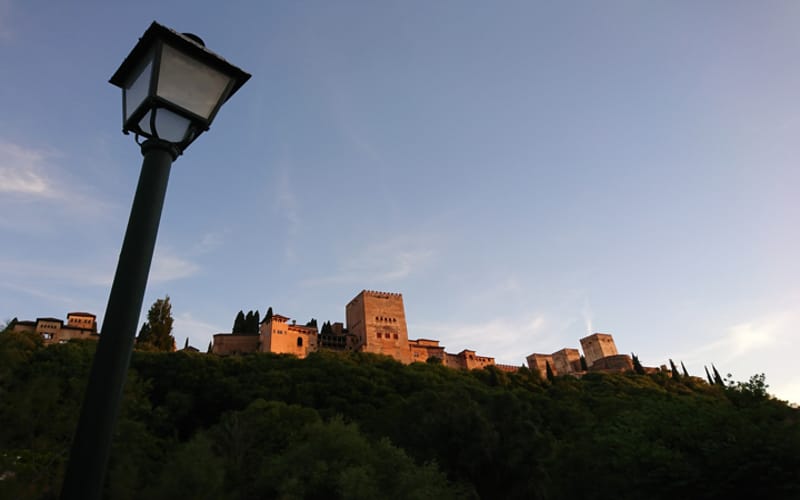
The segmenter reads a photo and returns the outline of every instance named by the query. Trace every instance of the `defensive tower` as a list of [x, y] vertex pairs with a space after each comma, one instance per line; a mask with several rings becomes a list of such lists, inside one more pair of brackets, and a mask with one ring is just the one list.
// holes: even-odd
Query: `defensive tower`
[[613, 356], [618, 354], [612, 335], [600, 333], [596, 333], [580, 339], [581, 346], [583, 350], [586, 361], [587, 367], [591, 368], [594, 362], [602, 358]]
[[348, 331], [358, 339], [360, 351], [388, 355], [405, 363], [411, 363], [411, 357], [402, 294], [364, 290], [348, 303], [346, 307], [346, 319]]

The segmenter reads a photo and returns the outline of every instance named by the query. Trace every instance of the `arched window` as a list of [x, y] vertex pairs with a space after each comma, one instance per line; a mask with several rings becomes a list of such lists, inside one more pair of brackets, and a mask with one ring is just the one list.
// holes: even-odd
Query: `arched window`
[[297, 340], [297, 345], [298, 347], [302, 347], [303, 345], [303, 341], [302, 337], [298, 337]]

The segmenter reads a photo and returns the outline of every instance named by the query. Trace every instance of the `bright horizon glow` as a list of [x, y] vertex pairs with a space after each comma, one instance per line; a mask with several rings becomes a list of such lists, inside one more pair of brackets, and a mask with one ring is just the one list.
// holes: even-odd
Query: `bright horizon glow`
[[0, 1], [0, 51], [6, 68], [0, 92], [0, 229], [6, 237], [0, 256], [0, 321], [92, 312], [102, 319], [142, 159], [131, 137], [120, 134], [120, 93], [106, 81], [153, 19], [180, 32], [198, 33], [211, 49], [254, 76], [221, 110], [213, 126], [174, 164], [143, 310], [168, 293], [173, 303], [176, 343], [205, 349], [213, 333], [230, 332], [237, 311], [273, 309], [298, 321], [344, 321], [344, 305], [364, 288], [403, 293], [411, 338], [436, 338], [450, 353], [470, 348], [503, 364], [521, 365], [528, 354], [579, 346], [579, 339], [594, 331], [611, 333], [621, 354], [635, 352], [648, 367], [683, 361], [691, 374], [704, 377], [704, 364], [743, 381], [763, 371], [771, 394], [800, 403], [800, 375], [795, 371], [794, 329], [800, 322], [800, 203], [797, 198], [800, 125], [799, 4], [785, 0], [762, 5], [717, 1], [700, 4], [634, 4], [622, 2], [560, 4], [455, 2], [379, 4], [371, 2], [248, 2], [224, 9], [210, 2], [142, 3], [99, 8], [92, 3], [41, 6], [12, 0]]

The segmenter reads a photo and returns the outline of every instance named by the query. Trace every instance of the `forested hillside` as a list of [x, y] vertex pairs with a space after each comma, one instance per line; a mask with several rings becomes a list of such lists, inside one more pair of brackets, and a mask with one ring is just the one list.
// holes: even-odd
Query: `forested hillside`
[[[492, 369], [464, 372], [432, 364], [403, 365], [389, 358], [359, 354], [316, 353], [304, 360], [268, 354], [223, 358], [207, 354], [138, 352], [134, 354], [108, 474], [107, 496], [114, 499], [397, 498], [555, 498], [800, 498], [800, 423], [797, 410], [766, 396], [761, 377], [734, 387], [712, 386], [699, 379], [674, 380], [664, 375], [588, 375], [580, 380], [564, 376], [549, 382], [525, 369], [511, 374]], [[56, 498], [95, 343], [78, 342], [42, 348], [35, 336], [3, 332], [0, 341], [0, 498]]]

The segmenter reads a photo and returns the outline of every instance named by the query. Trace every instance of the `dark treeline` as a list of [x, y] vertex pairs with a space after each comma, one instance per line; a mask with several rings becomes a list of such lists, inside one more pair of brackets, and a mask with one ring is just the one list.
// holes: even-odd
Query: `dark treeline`
[[[586, 375], [582, 380], [555, 376], [551, 382], [525, 369], [513, 374], [491, 369], [467, 372], [424, 362], [405, 366], [389, 358], [359, 353], [318, 352], [303, 361], [289, 356], [262, 354], [228, 358], [192, 353], [135, 352], [132, 363], [108, 472], [107, 497], [115, 499], [398, 498], [549, 498], [800, 498], [800, 428], [797, 410], [766, 396], [763, 376], [725, 388], [693, 377], [673, 378], [664, 374]], [[93, 342], [75, 342], [43, 348], [33, 336], [0, 332], [0, 498], [54, 498], [59, 488], [93, 350]]]

